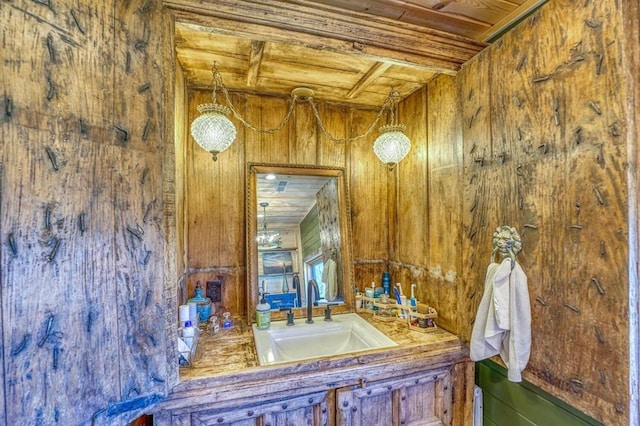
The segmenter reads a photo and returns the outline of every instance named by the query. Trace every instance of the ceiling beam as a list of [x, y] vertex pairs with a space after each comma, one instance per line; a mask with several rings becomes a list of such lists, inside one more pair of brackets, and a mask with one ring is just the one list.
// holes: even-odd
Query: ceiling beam
[[346, 96], [348, 99], [352, 99], [356, 97], [370, 85], [389, 68], [393, 65], [389, 63], [376, 62], [367, 72], [351, 89]]
[[204, 31], [229, 34], [261, 41], [286, 43], [366, 57], [380, 62], [415, 66], [438, 73], [455, 74], [462, 64], [486, 47], [485, 43], [451, 34], [389, 19], [327, 6], [320, 6], [304, 0], [283, 1], [269, 0], [165, 0], [163, 5], [174, 14], [176, 22], [195, 26]]
[[251, 49], [249, 61], [249, 65], [247, 73], [247, 86], [251, 87], [255, 87], [256, 85], [260, 67], [261, 66], [265, 43], [264, 41], [257, 41], [255, 40], [251, 42]]
[[511, 27], [517, 23], [523, 18], [547, 2], [549, 0], [527, 0], [518, 7], [498, 21], [490, 28], [478, 35], [477, 39], [482, 41], [487, 42], [505, 31], [508, 31]]

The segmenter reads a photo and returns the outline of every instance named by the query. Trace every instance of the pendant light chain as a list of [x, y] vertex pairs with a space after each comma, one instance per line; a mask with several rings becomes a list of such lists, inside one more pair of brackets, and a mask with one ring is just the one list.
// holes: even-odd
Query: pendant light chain
[[[258, 133], [274, 134], [287, 125], [298, 102], [309, 102], [317, 125], [325, 136], [332, 142], [338, 144], [353, 142], [368, 136], [380, 122], [383, 115], [387, 110], [387, 124], [379, 128], [380, 134], [376, 139], [373, 145], [374, 153], [391, 169], [406, 156], [410, 149], [411, 145], [410, 141], [404, 133], [406, 127], [398, 122], [398, 104], [401, 99], [399, 92], [392, 89], [380, 108], [374, 120], [362, 134], [346, 138], [337, 138], [328, 131], [321, 118], [316, 104], [313, 98], [313, 90], [306, 88], [296, 88], [292, 93], [287, 113], [282, 120], [276, 127], [269, 129], [261, 129], [251, 124], [240, 115], [232, 104], [231, 98], [214, 61], [212, 68], [212, 103], [198, 105], [198, 111], [202, 114], [191, 123], [191, 134], [194, 140], [204, 149], [212, 154], [213, 161], [217, 161], [217, 156], [231, 146], [236, 136], [236, 127], [227, 116], [229, 112], [246, 127]], [[220, 90], [228, 106], [223, 106], [217, 102], [218, 90]]]
[[297, 96], [293, 96], [288, 109], [287, 113], [281, 122], [275, 127], [271, 129], [259, 129], [248, 122], [237, 112], [232, 103], [227, 88], [222, 82], [222, 78], [217, 68], [215, 62], [212, 68], [212, 70], [214, 81], [214, 104], [215, 102], [215, 94], [217, 90], [217, 82], [220, 81], [220, 86], [229, 108], [235, 118], [242, 122], [244, 126], [252, 130], [260, 133], [271, 134], [275, 133], [282, 129], [288, 122], [293, 112], [297, 100]]
[[[398, 101], [399, 95], [397, 91], [392, 90], [382, 105], [375, 118], [363, 134], [347, 138], [337, 138], [328, 131], [320, 117], [317, 106], [312, 97], [305, 98], [311, 106], [315, 119], [323, 134], [331, 141], [338, 144], [354, 142], [370, 135], [380, 121], [386, 109], [389, 108], [392, 119], [390, 123], [394, 123], [394, 109]], [[289, 103], [289, 108], [284, 118], [276, 127], [269, 129], [262, 129], [258, 128], [247, 121], [237, 112], [233, 105], [228, 91], [226, 87], [223, 83], [221, 75], [214, 62], [212, 69], [213, 79], [213, 103], [216, 104], [217, 91], [221, 90], [229, 108], [235, 118], [239, 120], [244, 126], [259, 133], [272, 134], [281, 130], [289, 121], [293, 113], [295, 106], [298, 102], [298, 96], [294, 95]]]
[[327, 131], [320, 117], [315, 103], [312, 98], [309, 98], [309, 102], [312, 108], [315, 117], [318, 124], [322, 131], [327, 137], [331, 141], [338, 144], [352, 142], [356, 141], [365, 137], [369, 135], [373, 130], [376, 126], [385, 110], [386, 100], [375, 119], [363, 134], [359, 135], [353, 137], [340, 139], [335, 137]]

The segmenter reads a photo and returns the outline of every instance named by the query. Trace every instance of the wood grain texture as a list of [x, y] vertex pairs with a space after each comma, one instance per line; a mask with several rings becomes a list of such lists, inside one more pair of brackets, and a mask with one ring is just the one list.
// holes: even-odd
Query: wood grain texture
[[[174, 359], [177, 349], [177, 330], [175, 326], [179, 301], [178, 294], [185, 275], [183, 234], [184, 230], [184, 216], [183, 212], [184, 200], [178, 201], [184, 194], [184, 184], [183, 179], [178, 180], [176, 163], [184, 164], [185, 119], [187, 107], [185, 100], [186, 88], [181, 84], [181, 76], [176, 63], [173, 47], [174, 43], [175, 24], [169, 15], [162, 15], [163, 67], [167, 76], [174, 76], [174, 84], [162, 84], [162, 105], [166, 105], [162, 118], [159, 137], [163, 140], [162, 169], [162, 231], [164, 262], [162, 306], [164, 310], [166, 375], [166, 388], [170, 389], [178, 383], [178, 366]], [[175, 135], [183, 135], [180, 143]], [[183, 121], [181, 126], [176, 121]]]
[[340, 10], [313, 8], [301, 1], [296, 4], [283, 3], [217, 2], [194, 2], [186, 0], [164, 2], [179, 21], [195, 25], [201, 25], [224, 32], [291, 44], [313, 46], [317, 49], [325, 49], [376, 60], [417, 65], [439, 72], [451, 73], [459, 69], [459, 65], [471, 57], [484, 47], [482, 43], [472, 41], [464, 37], [451, 35], [405, 23], [400, 25], [394, 20]]
[[629, 109], [626, 112], [626, 119], [628, 124], [626, 128], [626, 136], [629, 155], [629, 163], [633, 166], [629, 167], [629, 215], [628, 219], [629, 233], [629, 291], [630, 309], [629, 322], [630, 370], [629, 374], [630, 388], [630, 401], [629, 424], [640, 423], [640, 346], [637, 341], [640, 334], [640, 304], [631, 302], [638, 299], [639, 290], [638, 269], [638, 253], [635, 249], [638, 245], [638, 178], [637, 173], [639, 162], [637, 142], [640, 131], [640, 121], [637, 116], [640, 109], [640, 85], [634, 77], [640, 73], [640, 26], [636, 24], [640, 21], [640, 3], [633, 1], [623, 1], [620, 8], [624, 30], [623, 40], [624, 46], [622, 62]]
[[[159, 2], [149, 2], [148, 14], [139, 12], [143, 2], [131, 2], [126, 6], [109, 2], [91, 6], [68, 1], [50, 3], [20, 1], [0, 6], [3, 38], [10, 40], [2, 46], [3, 61], [0, 69], [4, 106], [1, 123], [2, 200], [0, 229], [4, 242], [11, 233], [16, 251], [7, 257], [3, 246], [1, 279], [4, 371], [3, 417], [11, 424], [63, 424], [124, 422], [168, 392], [167, 347], [165, 340], [164, 268], [163, 211], [163, 123], [164, 67], [154, 61], [162, 56], [165, 26]], [[141, 19], [158, 31], [145, 41], [151, 56], [126, 57], [136, 42], [126, 37]], [[134, 225], [135, 238], [125, 227], [138, 222], [145, 236]], [[122, 316], [117, 314], [123, 300], [127, 302]], [[11, 98], [11, 114], [7, 114], [7, 97]], [[131, 291], [136, 299], [129, 305]]]
[[493, 194], [491, 183], [494, 177], [487, 167], [491, 153], [491, 140], [490, 128], [484, 125], [474, 126], [474, 122], [486, 123], [490, 116], [488, 99], [490, 88], [488, 68], [491, 49], [478, 56], [476, 60], [468, 63], [457, 77], [458, 81], [458, 101], [460, 105], [460, 123], [463, 143], [462, 208], [462, 285], [458, 295], [459, 308], [457, 322], [457, 332], [466, 342], [470, 338], [473, 321], [482, 296], [485, 270], [492, 249], [491, 236], [496, 220], [486, 219], [490, 213]]
[[[627, 155], [623, 134], [625, 126], [625, 92], [622, 83], [620, 45], [621, 23], [615, 2], [588, 3], [556, 2], [546, 6], [465, 67], [458, 77], [463, 108], [464, 180], [466, 186], [463, 209], [466, 216], [465, 261], [471, 262], [471, 257], [484, 253], [465, 273], [466, 292], [477, 301], [483, 289], [483, 271], [478, 263], [487, 264], [492, 230], [501, 225], [515, 226], [522, 234], [524, 249], [518, 258], [529, 278], [532, 314], [532, 354], [524, 378], [606, 424], [626, 423], [628, 401], [628, 334], [627, 310], [628, 278], [626, 165]], [[471, 329], [462, 322], [459, 332], [466, 340]], [[475, 309], [462, 314], [472, 320]], [[473, 223], [485, 221], [485, 231]], [[523, 37], [533, 41], [523, 47]], [[594, 17], [611, 16], [605, 21]]]
[[174, 179], [176, 215], [175, 221], [176, 225], [176, 244], [177, 262], [176, 267], [179, 275], [186, 273], [187, 262], [186, 253], [186, 246], [188, 239], [188, 227], [186, 226], [187, 208], [187, 194], [186, 179], [184, 171], [186, 170], [187, 150], [186, 148], [189, 135], [189, 122], [187, 118], [188, 107], [187, 98], [187, 90], [184, 79], [184, 72], [180, 66], [175, 66], [175, 98], [174, 102], [175, 110], [174, 114], [175, 120], [174, 138], [175, 168]]
[[[368, 351], [355, 356], [329, 357], [294, 363], [275, 365], [266, 368], [257, 366], [251, 329], [241, 322], [233, 329], [215, 336], [203, 335], [200, 343], [206, 351], [200, 351], [194, 367], [181, 370], [181, 383], [163, 403], [153, 419], [162, 419], [165, 423], [171, 418], [186, 421], [197, 417], [218, 420], [212, 414], [230, 413], [222, 417], [244, 414], [248, 418], [254, 417], [262, 410], [270, 411], [267, 406], [273, 401], [287, 402], [300, 399], [308, 404], [319, 402], [316, 397], [310, 402], [309, 397], [319, 392], [326, 394], [326, 420], [317, 423], [318, 417], [324, 420], [324, 410], [314, 410], [312, 424], [333, 424], [333, 412], [345, 407], [334, 399], [334, 389], [359, 392], [364, 398], [371, 389], [372, 397], [385, 392], [387, 401], [395, 405], [391, 415], [425, 423], [425, 418], [438, 417], [447, 425], [458, 410], [462, 410], [464, 401], [454, 400], [452, 396], [456, 389], [451, 375], [453, 366], [465, 362], [467, 351], [455, 336], [442, 330], [431, 333], [415, 333], [399, 322], [380, 322], [365, 314], [364, 318], [399, 344], [397, 348]], [[287, 415], [312, 416], [307, 410]], [[284, 410], [295, 407], [290, 402]]]
[[457, 330], [459, 317], [458, 301], [462, 290], [462, 249], [459, 243], [462, 231], [462, 203], [459, 196], [463, 186], [461, 171], [462, 147], [460, 133], [460, 107], [458, 103], [455, 81], [452, 77], [441, 76], [427, 84], [428, 103], [428, 178], [427, 182], [429, 195], [428, 214], [428, 229], [429, 239], [426, 263], [428, 270], [427, 286], [423, 294], [419, 291], [420, 299], [435, 308], [439, 312], [438, 325], [449, 330]]
[[[109, 152], [92, 141], [83, 141], [76, 137], [66, 143], [57, 144], [56, 153], [69, 160], [59, 172], [52, 171], [48, 158], [42, 155], [42, 145], [50, 140], [49, 133], [15, 127], [5, 127], [6, 140], [15, 142], [4, 146], [5, 175], [2, 189], [22, 197], [4, 197], [2, 228], [13, 233], [18, 251], [16, 256], [3, 256], [3, 314], [5, 358], [5, 380], [13, 377], [6, 391], [6, 401], [12, 401], [6, 419], [70, 419], [87, 418], [107, 400], [119, 398], [119, 383], [111, 377], [114, 362], [102, 354], [117, 350], [117, 336], [111, 333], [117, 326], [116, 318], [103, 309], [105, 301], [115, 300], [114, 275], [109, 247], [113, 223], [113, 208], [110, 198], [110, 182], [101, 182], [101, 177], [111, 164], [97, 162]], [[68, 398], [86, 391], [86, 380], [93, 384], [92, 396], [88, 396], [82, 406]], [[85, 212], [87, 228], [83, 236], [78, 228], [77, 218], [80, 212]], [[50, 228], [45, 227], [46, 208], [51, 208]], [[16, 161], [29, 161], [32, 167], [16, 168]], [[72, 262], [78, 255], [80, 260], [101, 258], [101, 262]], [[84, 276], [81, 285], [69, 286], [76, 276]], [[81, 190], [86, 184], [95, 188], [93, 196]], [[73, 197], [65, 197], [60, 194], [59, 187], [66, 187]], [[25, 318], [34, 324], [34, 328], [24, 328]], [[75, 170], [80, 170], [86, 177], [79, 180]], [[83, 154], [80, 160], [74, 160], [75, 151]], [[91, 348], [97, 349], [89, 353], [76, 348]], [[53, 256], [56, 241], [61, 241]], [[59, 379], [63, 375], [67, 377], [66, 383]], [[24, 400], [24, 394], [32, 394], [30, 398]], [[94, 288], [95, 283], [105, 283]], [[34, 375], [41, 380], [33, 380]]]
[[[354, 229], [352, 235], [358, 235], [360, 248], [376, 247], [374, 252], [354, 253], [354, 256], [368, 256], [355, 261], [367, 264], [372, 261], [380, 264], [380, 259], [386, 259], [388, 247], [387, 231], [378, 229], [367, 213], [387, 218], [387, 169], [374, 155], [372, 148], [374, 134], [357, 142], [345, 144], [331, 142], [316, 124], [309, 104], [302, 103], [294, 110], [291, 121], [279, 132], [265, 135], [246, 128], [236, 121], [238, 136], [233, 145], [215, 162], [190, 139], [187, 145], [185, 178], [186, 190], [186, 217], [188, 222], [187, 267], [189, 271], [188, 288], [190, 298], [197, 279], [203, 283], [219, 275], [224, 275], [223, 300], [219, 307], [224, 307], [234, 315], [246, 315], [246, 268], [245, 195], [246, 163], [270, 161], [277, 164], [347, 167], [348, 176], [343, 177], [347, 181], [357, 176], [358, 197], [351, 197], [347, 201], [358, 210], [366, 209], [367, 214], [355, 214], [344, 218]], [[345, 137], [363, 133], [375, 117], [376, 112], [316, 101], [319, 113], [327, 131], [335, 137]], [[285, 115], [288, 105], [283, 98], [234, 93], [232, 100], [234, 106], [251, 124], [264, 128], [274, 128]], [[191, 89], [189, 97], [189, 121], [195, 117], [197, 104], [209, 101], [210, 93]], [[366, 273], [366, 281], [379, 280], [386, 266], [381, 266], [374, 272]], [[372, 194], [370, 179], [376, 183]], [[368, 173], [361, 177], [353, 173], [363, 173], [363, 169]], [[345, 252], [343, 256], [350, 256], [350, 252]], [[384, 197], [371, 202], [376, 197]]]

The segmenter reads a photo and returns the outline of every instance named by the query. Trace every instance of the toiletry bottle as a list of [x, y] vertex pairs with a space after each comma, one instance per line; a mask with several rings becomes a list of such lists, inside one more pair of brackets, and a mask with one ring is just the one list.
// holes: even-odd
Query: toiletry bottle
[[411, 284], [411, 293], [410, 304], [412, 308], [411, 310], [414, 312], [418, 311], [417, 310], [417, 301], [414, 294], [414, 290], [416, 286], [416, 284]]
[[191, 321], [186, 321], [184, 326], [182, 329], [182, 336], [183, 340], [190, 350], [193, 346], [193, 341], [195, 333], [195, 329], [192, 325]]
[[271, 306], [266, 300], [263, 292], [260, 302], [256, 307], [256, 327], [259, 329], [268, 329], [270, 326], [270, 312]]
[[189, 308], [189, 319], [194, 327], [197, 327], [198, 321], [197, 304], [193, 300], [192, 302], [190, 298], [187, 304]]
[[190, 321], [190, 317], [189, 306], [187, 305], [180, 305], [179, 308], [179, 319], [180, 327], [184, 327], [186, 321]]
[[206, 323], [211, 315], [212, 303], [211, 298], [202, 296], [202, 288], [200, 282], [201, 281], [197, 281], [195, 292], [195, 296], [187, 301], [196, 303], [197, 320], [202, 323]]
[[383, 292], [388, 295], [390, 295], [391, 278], [390, 277], [389, 272], [384, 272], [382, 278], [382, 282]]

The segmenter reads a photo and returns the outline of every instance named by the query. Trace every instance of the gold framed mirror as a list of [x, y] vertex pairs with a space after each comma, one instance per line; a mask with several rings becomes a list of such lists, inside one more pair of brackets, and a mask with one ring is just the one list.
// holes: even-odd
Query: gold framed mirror
[[246, 210], [247, 284], [247, 305], [250, 322], [255, 320], [255, 309], [263, 288], [272, 307], [272, 315], [275, 319], [284, 317], [280, 310], [293, 309], [297, 318], [306, 315], [308, 281], [313, 278], [318, 283], [320, 298], [313, 301], [313, 316], [323, 315], [327, 303], [333, 304], [332, 310], [336, 313], [351, 312], [353, 304], [350, 209], [350, 203], [344, 168], [307, 165], [292, 165], [257, 163], [249, 163], [247, 170]]

